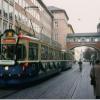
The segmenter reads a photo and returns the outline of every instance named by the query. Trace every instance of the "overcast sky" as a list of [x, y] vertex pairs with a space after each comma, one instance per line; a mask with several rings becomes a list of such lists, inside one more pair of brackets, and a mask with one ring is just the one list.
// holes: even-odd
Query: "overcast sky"
[[100, 23], [100, 0], [43, 0], [43, 1], [47, 6], [51, 6], [52, 5], [66, 10], [66, 12], [69, 17], [69, 23], [72, 24], [73, 28], [76, 33], [92, 32], [96, 32], [97, 30], [97, 25], [99, 21]]

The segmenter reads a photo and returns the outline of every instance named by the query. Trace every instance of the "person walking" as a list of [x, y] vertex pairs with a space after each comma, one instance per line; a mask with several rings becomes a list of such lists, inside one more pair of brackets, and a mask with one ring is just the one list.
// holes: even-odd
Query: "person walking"
[[79, 69], [81, 73], [82, 71], [82, 61], [80, 59], [78, 63], [79, 65]]
[[93, 85], [94, 89], [94, 93], [96, 97], [96, 99], [100, 99], [100, 60], [96, 60], [95, 65], [91, 68], [90, 75], [91, 81], [91, 85]]
[[92, 63], [92, 62], [90, 59], [90, 67]]

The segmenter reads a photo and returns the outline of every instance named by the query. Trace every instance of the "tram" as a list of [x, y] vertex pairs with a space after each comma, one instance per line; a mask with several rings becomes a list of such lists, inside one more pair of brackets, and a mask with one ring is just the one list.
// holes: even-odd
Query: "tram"
[[63, 57], [61, 63], [62, 67], [61, 68], [62, 71], [66, 71], [68, 69], [72, 68], [74, 61], [74, 57], [72, 52], [67, 52], [64, 50], [62, 50], [62, 55]]
[[61, 48], [61, 46], [55, 45], [53, 44], [51, 45], [47, 43], [43, 42], [36, 38], [23, 34], [20, 32], [18, 33], [12, 29], [7, 29], [0, 37], [0, 86], [15, 85], [25, 84], [37, 80], [47, 77], [54, 74], [60, 73], [62, 70], [62, 60], [64, 60], [64, 53], [62, 53]]

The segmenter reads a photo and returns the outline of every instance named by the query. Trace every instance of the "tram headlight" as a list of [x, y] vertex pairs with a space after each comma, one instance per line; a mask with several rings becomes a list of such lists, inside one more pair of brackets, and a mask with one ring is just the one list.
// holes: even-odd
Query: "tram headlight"
[[9, 67], [7, 66], [5, 66], [5, 70], [9, 70]]

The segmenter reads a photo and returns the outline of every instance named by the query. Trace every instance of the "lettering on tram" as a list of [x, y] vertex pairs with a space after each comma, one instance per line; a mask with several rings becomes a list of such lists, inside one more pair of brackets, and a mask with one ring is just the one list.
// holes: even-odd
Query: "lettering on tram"
[[65, 70], [72, 67], [73, 57], [69, 55], [71, 55], [71, 54], [61, 50], [61, 45], [55, 41], [54, 40], [52, 44], [48, 43], [47, 43], [31, 36], [26, 35], [23, 33], [22, 32], [20, 36], [20, 32], [18, 33], [12, 29], [8, 29], [3, 33], [3, 37], [2, 35], [0, 41], [0, 86], [3, 87], [10, 85], [11, 86], [16, 85], [14, 86], [19, 85], [32, 82], [49, 76], [57, 73], [61, 73], [61, 71]]

